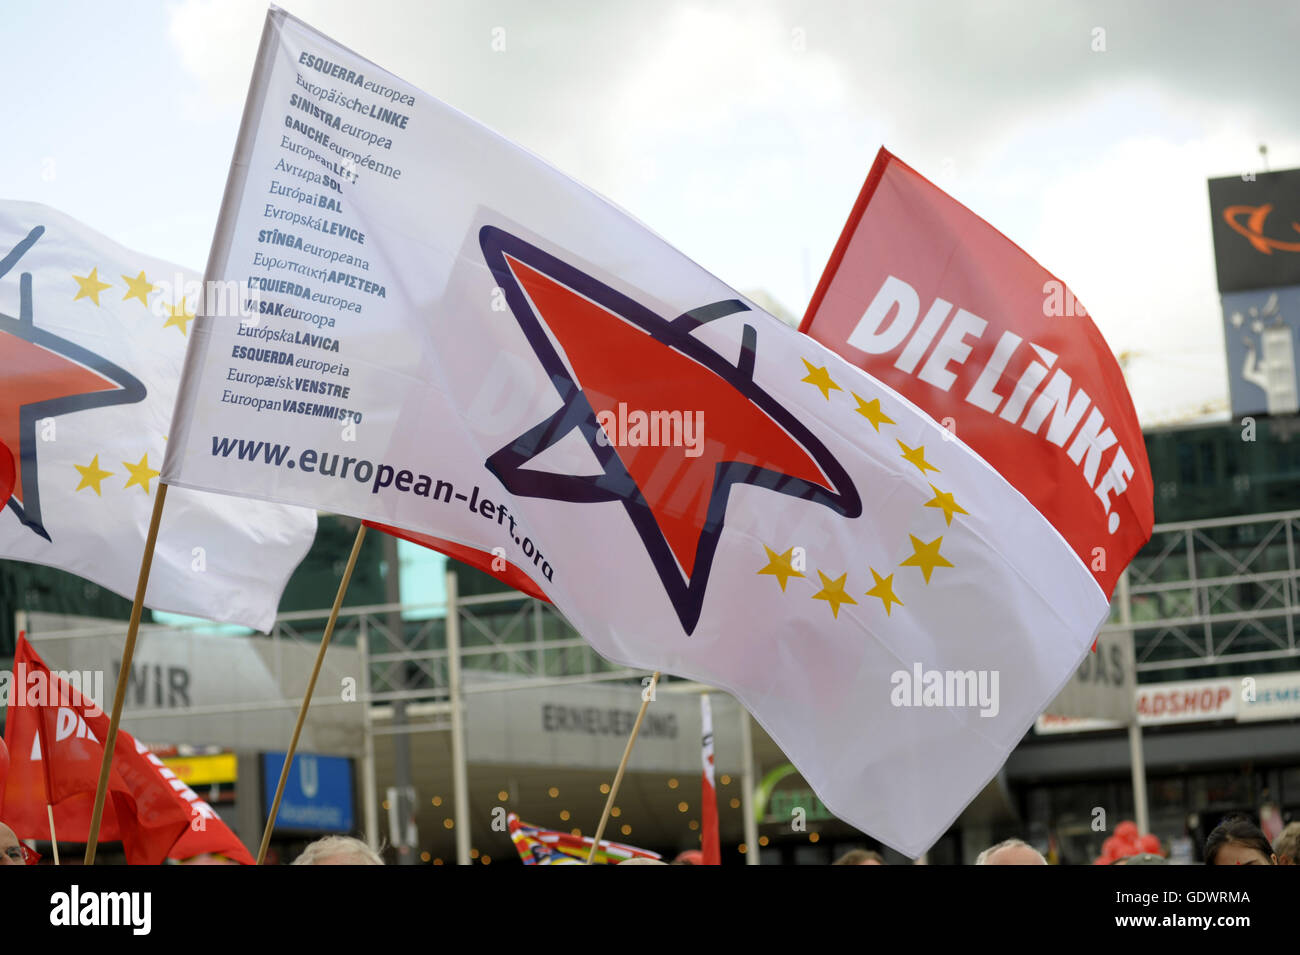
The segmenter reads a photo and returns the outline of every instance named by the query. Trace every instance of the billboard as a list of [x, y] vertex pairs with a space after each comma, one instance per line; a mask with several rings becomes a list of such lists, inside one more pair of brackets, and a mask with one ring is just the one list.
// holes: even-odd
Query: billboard
[[1217, 276], [1223, 311], [1231, 407], [1234, 416], [1257, 414], [1294, 414], [1300, 410], [1300, 388], [1297, 377], [1300, 322], [1300, 169], [1266, 173], [1255, 173], [1210, 180], [1209, 190]]
[[[474, 690], [466, 694], [466, 735], [469, 758], [475, 764], [522, 765], [605, 771], [619, 763], [642, 702], [643, 685], [605, 686], [585, 685], [519, 688], [501, 692], [483, 692], [495, 679], [487, 674], [474, 674]], [[696, 693], [675, 692], [660, 685], [644, 719], [627, 767], [634, 772], [694, 773], [697, 777], [701, 771], [701, 708]], [[742, 755], [738, 737], [739, 703], [720, 691], [711, 696], [715, 730], [715, 765], [723, 772], [733, 772], [741, 767]]]
[[[1285, 719], [1300, 714], [1300, 672], [1275, 676], [1235, 677], [1167, 683], [1140, 684], [1135, 691], [1134, 701], [1139, 723], [1143, 727], [1234, 719], [1238, 721]], [[1118, 729], [1126, 724], [1120, 720], [1058, 715], [1049, 712], [1040, 715], [1035, 725], [1036, 732], [1044, 735]]]
[[[210, 745], [234, 751], [258, 751], [271, 747], [288, 748], [300, 700], [310, 675], [319, 645], [298, 637], [273, 638], [148, 625], [141, 629], [127, 678], [124, 724], [137, 739], [151, 743]], [[90, 693], [101, 706], [111, 706], [126, 633], [119, 621], [79, 621], [48, 614], [28, 613], [29, 639], [51, 668], [103, 673], [102, 690]], [[337, 693], [318, 693], [298, 745], [320, 753], [351, 754], [360, 752], [364, 738], [364, 710]], [[340, 687], [347, 678], [361, 684], [361, 658], [356, 648], [334, 643], [323, 665], [319, 684]]]

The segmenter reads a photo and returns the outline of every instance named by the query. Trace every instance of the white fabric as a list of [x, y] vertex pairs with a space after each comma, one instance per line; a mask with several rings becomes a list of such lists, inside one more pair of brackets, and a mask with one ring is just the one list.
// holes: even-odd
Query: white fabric
[[[31, 325], [126, 371], [146, 389], [142, 400], [77, 410], [42, 418], [26, 439], [35, 452], [36, 475], [24, 470], [29, 508], [31, 481], [38, 483], [40, 521], [49, 539], [20, 522], [12, 502], [0, 516], [0, 556], [64, 569], [133, 599], [159, 477], [126, 486], [132, 475], [125, 463], [160, 471], [187, 341], [178, 324], [168, 327], [166, 305], [177, 305], [188, 291], [186, 309], [192, 311], [200, 276], [174, 265], [128, 250], [56, 210], [34, 203], [2, 202], [0, 206], [0, 259], [9, 255], [39, 227], [45, 230], [0, 279], [0, 341], [12, 350], [23, 310], [22, 274], [31, 274]], [[147, 607], [269, 630], [287, 579], [312, 544], [317, 523], [314, 511], [173, 488], [166, 499], [145, 602]], [[136, 279], [141, 271], [156, 290], [132, 299], [123, 275]], [[99, 472], [111, 473], [86, 487], [77, 466], [89, 467], [97, 455]], [[79, 293], [92, 268], [99, 283], [108, 283], [93, 297]], [[9, 381], [20, 401], [31, 383]], [[1, 414], [18, 414], [12, 403]]]
[[[755, 306], [700, 326], [693, 335], [735, 365], [746, 325], [756, 332], [754, 382], [811, 431], [846, 471], [862, 502], [862, 515], [848, 520], [828, 507], [749, 483], [732, 487], [699, 621], [686, 628], [622, 502], [575, 503], [511, 494], [484, 463], [563, 404], [486, 264], [479, 229], [491, 225], [543, 250], [665, 319], [738, 295], [618, 209], [524, 151], [291, 18], [285, 16], [273, 67], [263, 79], [264, 106], [235, 162], [247, 173], [238, 205], [223, 212], [232, 236], [226, 275], [236, 280], [261, 275], [360, 301], [362, 314], [334, 311], [301, 297], [270, 294], [262, 298], [337, 317], [322, 333], [338, 338], [350, 396], [333, 402], [363, 415], [352, 436], [339, 421], [222, 402], [231, 368], [233, 347], [262, 344], [237, 333], [236, 323], [207, 322], [197, 330], [165, 472], [175, 484], [296, 503], [408, 527], [508, 557], [526, 569], [593, 647], [615, 663], [660, 670], [724, 688], [744, 702], [834, 813], [911, 857], [925, 851], [992, 776], [1083, 657], [1108, 609], [1100, 589], [1058, 534], [1010, 484], [909, 402]], [[343, 212], [324, 216], [365, 232], [364, 244], [311, 227], [274, 225], [324, 246], [366, 258], [365, 278], [386, 288], [384, 298], [253, 264], [259, 252], [319, 267], [321, 257], [271, 246], [258, 235], [278, 221], [266, 209], [296, 207], [272, 191], [288, 165], [321, 171], [325, 164], [283, 147], [309, 143], [288, 117], [401, 171], [399, 179], [360, 166], [358, 182], [307, 191], [341, 196]], [[425, 474], [504, 503], [554, 572], [547, 578], [499, 523], [452, 502], [212, 452], [217, 436], [283, 445], [289, 462], [307, 448]], [[997, 715], [969, 707], [896, 707], [891, 673], [924, 668], [999, 672]], [[370, 149], [290, 103], [311, 84], [318, 107], [352, 122], [343, 98], [377, 99], [364, 84], [376, 83], [415, 98], [390, 149]], [[579, 476], [599, 471], [593, 448], [574, 430], [527, 466]], [[928, 542], [941, 535], [945, 559], [926, 585], [918, 568], [898, 565], [913, 553], [909, 534]], [[803, 573], [781, 590], [764, 547], [806, 557]], [[817, 570], [845, 581], [856, 603], [831, 613]], [[867, 596], [871, 567], [892, 578], [902, 606]], [[875, 432], [849, 393], [876, 400], [893, 422]], [[680, 409], [713, 408], [688, 375], [677, 390]], [[965, 511], [946, 524], [930, 482], [953, 494]], [[824, 393], [807, 381], [804, 360], [824, 368], [841, 389]], [[901, 458], [899, 441], [918, 448], [940, 472], [925, 472]], [[314, 331], [300, 319], [260, 315], [261, 328]], [[309, 147], [328, 163], [341, 154], [317, 141]], [[296, 358], [320, 353], [314, 346], [281, 345]], [[302, 395], [265, 389], [256, 394], [274, 400]], [[312, 55], [333, 66], [331, 75], [309, 66]], [[548, 326], [548, 338], [564, 354], [564, 337]], [[635, 371], [636, 356], [608, 354]]]

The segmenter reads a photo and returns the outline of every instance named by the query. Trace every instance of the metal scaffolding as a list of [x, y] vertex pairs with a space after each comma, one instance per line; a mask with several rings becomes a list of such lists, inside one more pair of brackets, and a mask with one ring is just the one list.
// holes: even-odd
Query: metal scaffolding
[[[1278, 669], [1291, 669], [1298, 654], [1295, 635], [1300, 606], [1297, 595], [1296, 533], [1300, 510], [1189, 522], [1156, 525], [1151, 540], [1130, 565], [1130, 608], [1138, 673], [1215, 668], [1216, 674], [1256, 671], [1260, 661], [1275, 661]], [[1107, 629], [1121, 630], [1117, 599]]]

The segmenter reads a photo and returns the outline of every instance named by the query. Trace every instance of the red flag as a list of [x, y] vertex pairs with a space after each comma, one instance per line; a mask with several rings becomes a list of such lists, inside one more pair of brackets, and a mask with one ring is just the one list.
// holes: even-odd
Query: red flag
[[16, 482], [16, 471], [12, 454], [6, 447], [0, 446], [0, 500], [7, 501], [11, 495]]
[[[46, 805], [54, 806], [55, 828], [60, 841], [86, 842], [109, 720], [99, 705], [57, 674], [52, 674], [21, 633], [15, 655], [15, 669], [5, 734], [12, 761], [4, 789], [5, 820], [22, 839], [50, 839]], [[212, 809], [129, 734], [119, 729], [100, 832], [101, 841], [122, 841], [129, 865], [150, 865], [206, 852], [219, 853], [247, 865], [254, 862], [247, 850]]]
[[701, 843], [703, 865], [721, 865], [719, 828], [715, 783], [714, 746], [710, 701], [707, 694], [701, 694], [703, 775], [702, 780]]
[[459, 561], [489, 574], [508, 586], [530, 596], [549, 602], [549, 599], [522, 569], [506, 560], [503, 555], [477, 549], [432, 536], [370, 521], [365, 521], [366, 526], [383, 531], [391, 535], [445, 554]]
[[[1149, 538], [1153, 522], [1152, 481], [1141, 430], [1118, 363], [1095, 325], [1063, 284], [997, 230], [886, 151], [881, 149], [809, 306], [800, 329], [903, 394], [978, 453], [1022, 493], [1058, 530], [1109, 597], [1123, 568]], [[861, 414], [880, 421], [875, 402], [859, 401]]]

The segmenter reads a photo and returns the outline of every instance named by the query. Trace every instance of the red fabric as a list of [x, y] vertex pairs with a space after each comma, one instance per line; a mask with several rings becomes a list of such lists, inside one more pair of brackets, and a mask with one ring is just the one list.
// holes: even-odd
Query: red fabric
[[0, 445], [0, 502], [7, 502], [13, 492], [16, 481], [16, 470], [13, 457], [8, 449]]
[[[1152, 481], [1141, 430], [1119, 365], [1093, 322], [1059, 281], [1005, 236], [882, 148], [804, 317], [801, 330], [899, 392], [947, 427], [1013, 484], [1060, 532], [1109, 597], [1123, 568], [1150, 536], [1153, 520]], [[1069, 377], [1067, 408], [1078, 398], [1083, 409], [1076, 423], [1062, 415], [1055, 442], [1048, 440], [1056, 411], [1032, 431], [1022, 425], [1059, 370]], [[1105, 419], [1098, 433], [1112, 432], [1117, 442], [1091, 455], [1081, 442], [1075, 462], [1068, 453], [1076, 437], [1087, 428], [1094, 409]], [[901, 304], [879, 312], [895, 297], [884, 294], [891, 276], [915, 292], [917, 313], [909, 327]], [[1020, 412], [1010, 412], [1013, 392], [1035, 361], [1046, 368]], [[1133, 472], [1121, 476], [1117, 448], [1122, 449]], [[1120, 491], [1109, 482], [1127, 483]], [[1064, 394], [1064, 378], [1055, 383]]]
[[[55, 828], [59, 841], [86, 843], [110, 717], [66, 682], [52, 674], [22, 634], [15, 655], [15, 676], [4, 737], [12, 758], [4, 789], [5, 820], [21, 839], [50, 839], [46, 803], [54, 805]], [[119, 729], [99, 836], [102, 842], [122, 841], [129, 865], [158, 865], [167, 857], [180, 858], [205, 852], [221, 853], [249, 865], [253, 861], [247, 850], [210, 807], [185, 786], [126, 732]]]
[[548, 598], [526, 573], [517, 566], [494, 554], [432, 536], [365, 520], [366, 526], [442, 553], [488, 574], [510, 587], [530, 596], [549, 602]]

